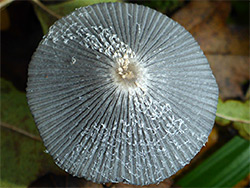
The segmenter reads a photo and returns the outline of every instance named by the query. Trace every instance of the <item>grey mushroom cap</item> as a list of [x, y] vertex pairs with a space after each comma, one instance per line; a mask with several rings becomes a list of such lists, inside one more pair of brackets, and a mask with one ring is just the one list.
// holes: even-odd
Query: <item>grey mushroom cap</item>
[[212, 129], [214, 122], [218, 97], [218, 87], [207, 60], [194, 38], [180, 25], [166, 16], [150, 8], [134, 4], [120, 3], [103, 3], [80, 8], [69, 15], [59, 20], [50, 28], [48, 33], [40, 43], [29, 64], [27, 95], [29, 105], [44, 144], [58, 166], [74, 176], [83, 177], [94, 182], [102, 183], [111, 182], [123, 182], [131, 184], [142, 185], [158, 183], [174, 174], [190, 162], [205, 144]]

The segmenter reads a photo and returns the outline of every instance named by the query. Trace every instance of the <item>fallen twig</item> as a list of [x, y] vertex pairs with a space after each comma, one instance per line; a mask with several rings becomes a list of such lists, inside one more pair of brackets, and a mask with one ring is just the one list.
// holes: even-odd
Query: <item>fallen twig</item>
[[58, 19], [60, 19], [62, 16], [59, 15], [54, 12], [46, 7], [45, 5], [38, 0], [30, 0], [33, 2], [37, 5], [42, 9], [54, 17]]
[[13, 126], [3, 122], [0, 122], [0, 126], [13, 131], [21, 134], [30, 138], [34, 140], [41, 141], [41, 138], [30, 133], [22, 129], [18, 128], [15, 126]]

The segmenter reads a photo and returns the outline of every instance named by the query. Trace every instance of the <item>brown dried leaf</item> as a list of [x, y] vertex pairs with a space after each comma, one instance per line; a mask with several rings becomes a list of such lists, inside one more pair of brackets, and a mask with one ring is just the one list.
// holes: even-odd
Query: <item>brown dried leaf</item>
[[249, 29], [245, 27], [235, 25], [233, 26], [226, 23], [231, 10], [231, 3], [228, 1], [193, 1], [174, 14], [172, 18], [185, 27], [194, 37], [197, 40], [208, 59], [217, 81], [220, 91], [220, 96], [223, 100], [231, 98], [240, 98], [244, 101], [245, 97], [241, 85], [249, 79], [249, 60], [248, 56], [249, 52], [249, 34], [248, 36]]
[[207, 55], [208, 60], [218, 83], [220, 95], [222, 99], [223, 99], [235, 98], [240, 97], [243, 101], [245, 98], [244, 94], [241, 88], [241, 86], [245, 81], [250, 79], [249, 68], [249, 57], [247, 56], [223, 55]]
[[175, 14], [171, 17], [178, 22], [186, 28], [195, 38], [199, 43], [203, 51], [207, 54], [225, 54], [244, 55], [248, 55], [249, 49], [248, 30], [245, 28], [228, 26], [226, 22], [228, 17], [231, 10], [231, 5], [229, 1], [218, 2], [214, 1], [213, 2], [203, 1], [193, 1]]

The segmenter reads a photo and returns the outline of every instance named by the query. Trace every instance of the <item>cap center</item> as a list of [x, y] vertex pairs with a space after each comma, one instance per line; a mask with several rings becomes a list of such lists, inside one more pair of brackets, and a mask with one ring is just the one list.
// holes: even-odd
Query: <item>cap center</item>
[[131, 62], [127, 59], [124, 60], [120, 62], [117, 63], [119, 64], [117, 70], [118, 76], [119, 74], [121, 78], [128, 81], [134, 81], [136, 78], [136, 73], [134, 65], [130, 63]]
[[134, 88], [138, 86], [139, 79], [140, 75], [139, 76], [140, 69], [137, 63], [135, 58], [130, 58], [126, 52], [124, 55], [125, 56], [116, 59], [117, 65], [116, 63], [115, 72], [115, 79], [117, 83], [126, 88], [130, 87]]

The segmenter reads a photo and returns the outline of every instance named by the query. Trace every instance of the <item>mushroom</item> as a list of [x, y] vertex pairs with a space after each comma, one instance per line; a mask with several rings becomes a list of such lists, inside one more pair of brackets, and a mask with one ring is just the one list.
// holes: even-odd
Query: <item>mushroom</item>
[[42, 139], [48, 152], [54, 159], [58, 166], [74, 176], [83, 177], [96, 183], [117, 182], [124, 182], [129, 184], [142, 185], [158, 183], [174, 174], [190, 162], [205, 144], [212, 129], [214, 122], [218, 97], [218, 87], [207, 60], [194, 38], [180, 25], [166, 16], [152, 9], [141, 5], [122, 3], [102, 3], [77, 9], [69, 15], [57, 21], [50, 28], [48, 33], [40, 43], [29, 64], [27, 95], [29, 105]]

